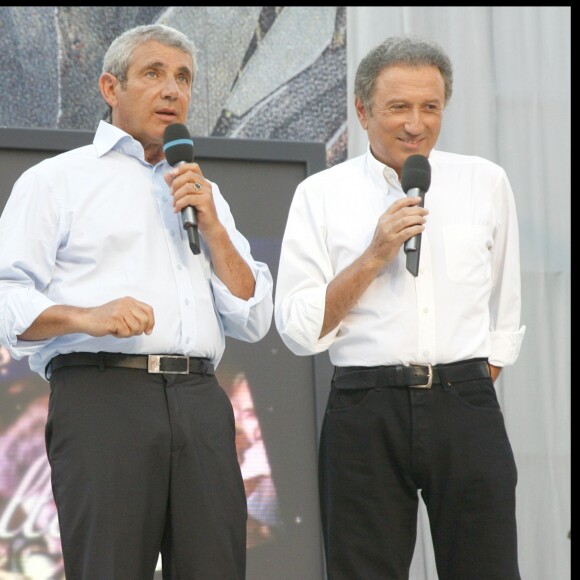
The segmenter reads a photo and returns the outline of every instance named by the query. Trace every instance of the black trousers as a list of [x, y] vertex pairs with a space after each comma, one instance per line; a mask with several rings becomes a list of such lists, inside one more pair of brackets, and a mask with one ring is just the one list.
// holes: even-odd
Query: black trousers
[[355, 383], [347, 389], [331, 389], [321, 433], [319, 460], [319, 486], [328, 580], [402, 580], [408, 578], [416, 540], [419, 493], [427, 508], [439, 580], [519, 580], [515, 510], [516, 466], [492, 380], [485, 378], [425, 389], [394, 387], [357, 389]]
[[54, 371], [50, 381], [51, 392], [46, 433], [47, 452], [52, 471], [52, 487], [58, 513], [66, 580], [151, 580], [161, 551], [164, 580], [242, 580], [245, 576], [246, 540], [246, 499], [235, 447], [235, 425], [231, 403], [214, 376], [149, 374], [145, 371], [121, 368], [69, 367]]

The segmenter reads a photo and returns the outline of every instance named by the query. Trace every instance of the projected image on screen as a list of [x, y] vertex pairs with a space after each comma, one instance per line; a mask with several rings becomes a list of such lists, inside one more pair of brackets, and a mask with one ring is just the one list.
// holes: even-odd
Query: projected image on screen
[[[315, 381], [323, 367], [310, 357], [297, 357], [286, 348], [272, 324], [266, 337], [254, 344], [226, 337], [225, 351], [216, 369], [217, 380], [230, 398], [236, 423], [236, 440], [240, 466], [245, 485], [248, 510], [246, 580], [276, 580], [281, 579], [320, 580], [323, 576], [323, 560], [317, 487], [317, 412], [321, 407]], [[16, 362], [3, 347], [0, 351], [0, 580], [64, 580], [58, 521], [50, 483], [50, 469], [46, 455], [44, 432], [48, 408], [49, 384], [30, 369], [27, 358]], [[281, 242], [290, 204], [297, 184], [310, 174], [326, 166], [326, 151], [323, 143], [279, 142], [196, 137], [196, 157], [208, 179], [215, 179], [229, 204], [238, 228], [248, 239], [255, 259], [269, 265], [273, 277], [276, 281]], [[92, 142], [94, 134], [62, 131], [9, 131], [0, 127], [0, 212], [16, 180], [29, 167], [57, 153]], [[162, 579], [161, 566], [158, 562], [155, 580]]]
[[244, 372], [239, 372], [231, 382], [223, 385], [230, 398], [234, 411], [236, 426], [236, 445], [247, 497], [248, 509], [247, 540], [247, 548], [250, 549], [265, 542], [275, 539], [277, 530], [281, 525], [276, 488], [272, 476], [270, 464], [259, 421], [257, 416], [250, 384]]
[[44, 433], [48, 404], [48, 384], [29, 370], [27, 361], [13, 361], [5, 348], [0, 346], [0, 577], [12, 580], [64, 580], [58, 522], [50, 482], [50, 468], [46, 457]]
[[[50, 469], [46, 456], [44, 433], [48, 406], [48, 384], [29, 370], [27, 361], [14, 361], [7, 350], [0, 347], [0, 578], [14, 580], [64, 580], [58, 521], [50, 484]], [[275, 540], [281, 525], [276, 487], [273, 480], [268, 455], [259, 420], [257, 416], [251, 386], [244, 372], [240, 371], [231, 379], [227, 377], [220, 381], [232, 403], [236, 425], [236, 445], [248, 502], [247, 545], [248, 550]]]

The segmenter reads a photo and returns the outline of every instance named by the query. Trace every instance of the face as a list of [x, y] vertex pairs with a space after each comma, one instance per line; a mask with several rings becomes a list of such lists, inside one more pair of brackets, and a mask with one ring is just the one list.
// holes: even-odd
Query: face
[[378, 77], [373, 98], [372, 110], [368, 114], [359, 98], [354, 101], [360, 124], [367, 133], [372, 153], [378, 160], [392, 168], [400, 175], [401, 169], [407, 157], [413, 154], [428, 156], [435, 145], [440, 134], [442, 115], [445, 103], [445, 90], [443, 78], [438, 68], [433, 66], [392, 66], [383, 70]]
[[104, 99], [112, 108], [112, 123], [130, 134], [144, 146], [146, 158], [149, 162], [154, 163], [164, 158], [162, 146], [164, 131], [167, 125], [175, 123], [185, 123], [190, 105], [193, 77], [193, 62], [188, 54], [176, 48], [163, 45], [155, 41], [149, 41], [134, 49], [126, 79], [123, 84], [113, 75], [104, 72], [100, 79], [100, 86]]
[[243, 380], [235, 389], [231, 396], [231, 400], [234, 411], [236, 426], [242, 433], [249, 446], [261, 440], [261, 432], [258, 419], [255, 410], [250, 388], [247, 380]]

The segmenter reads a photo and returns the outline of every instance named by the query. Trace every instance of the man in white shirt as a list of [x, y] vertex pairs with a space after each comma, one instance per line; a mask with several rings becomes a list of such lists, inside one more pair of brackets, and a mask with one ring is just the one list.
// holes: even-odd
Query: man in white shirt
[[[247, 505], [235, 444], [235, 430], [232, 405], [213, 373], [223, 354], [226, 335], [252, 343], [263, 338], [271, 326], [273, 281], [267, 265], [253, 260], [247, 239], [236, 229], [231, 212], [216, 183], [205, 177], [197, 163], [167, 164], [163, 140], [167, 125], [186, 122], [196, 70], [195, 47], [184, 34], [160, 24], [131, 29], [113, 41], [105, 56], [99, 86], [110, 113], [110, 122], [101, 121], [92, 144], [43, 161], [25, 172], [16, 183], [0, 222], [0, 342], [18, 359], [28, 355], [31, 369], [50, 379], [51, 392], [46, 438], [67, 579], [152, 578], [161, 551], [164, 577], [244, 579], [245, 571]], [[200, 237], [200, 254], [194, 255], [180, 220], [181, 209], [195, 207]]]
[[[415, 545], [419, 493], [428, 510], [439, 580], [519, 580], [515, 510], [516, 467], [493, 383], [502, 367], [516, 362], [526, 328], [520, 325], [520, 279], [518, 226], [512, 190], [504, 170], [489, 160], [435, 150], [444, 109], [452, 94], [452, 64], [440, 46], [414, 35], [389, 38], [362, 59], [355, 76], [355, 109], [370, 142], [367, 153], [307, 178], [296, 189], [283, 239], [275, 302], [275, 324], [286, 345], [298, 356], [328, 351], [335, 370], [320, 439], [319, 486], [328, 578], [332, 580], [407, 579]], [[412, 156], [427, 163], [428, 183], [403, 189], [401, 180], [404, 164]], [[408, 261], [403, 244], [412, 238], [421, 241], [415, 257], [416, 272]], [[429, 190], [425, 196], [404, 194], [411, 189]]]

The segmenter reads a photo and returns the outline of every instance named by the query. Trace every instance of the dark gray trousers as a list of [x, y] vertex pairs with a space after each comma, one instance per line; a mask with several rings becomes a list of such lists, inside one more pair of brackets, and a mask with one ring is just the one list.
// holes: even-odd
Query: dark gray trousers
[[406, 387], [372, 388], [332, 388], [322, 428], [319, 459], [320, 496], [328, 580], [407, 580], [415, 546], [419, 492], [427, 508], [439, 580], [519, 580], [515, 510], [516, 466], [492, 379], [478, 379], [447, 385], [438, 384], [427, 390]]
[[66, 580], [145, 580], [153, 578], [158, 556], [162, 552], [164, 580], [241, 580], [245, 578], [246, 538], [246, 499], [235, 447], [235, 426], [231, 403], [214, 376], [153, 374], [140, 370], [120, 368], [69, 367], [56, 370], [50, 380], [51, 391], [46, 432], [46, 448], [52, 471], [52, 486], [58, 513]]

